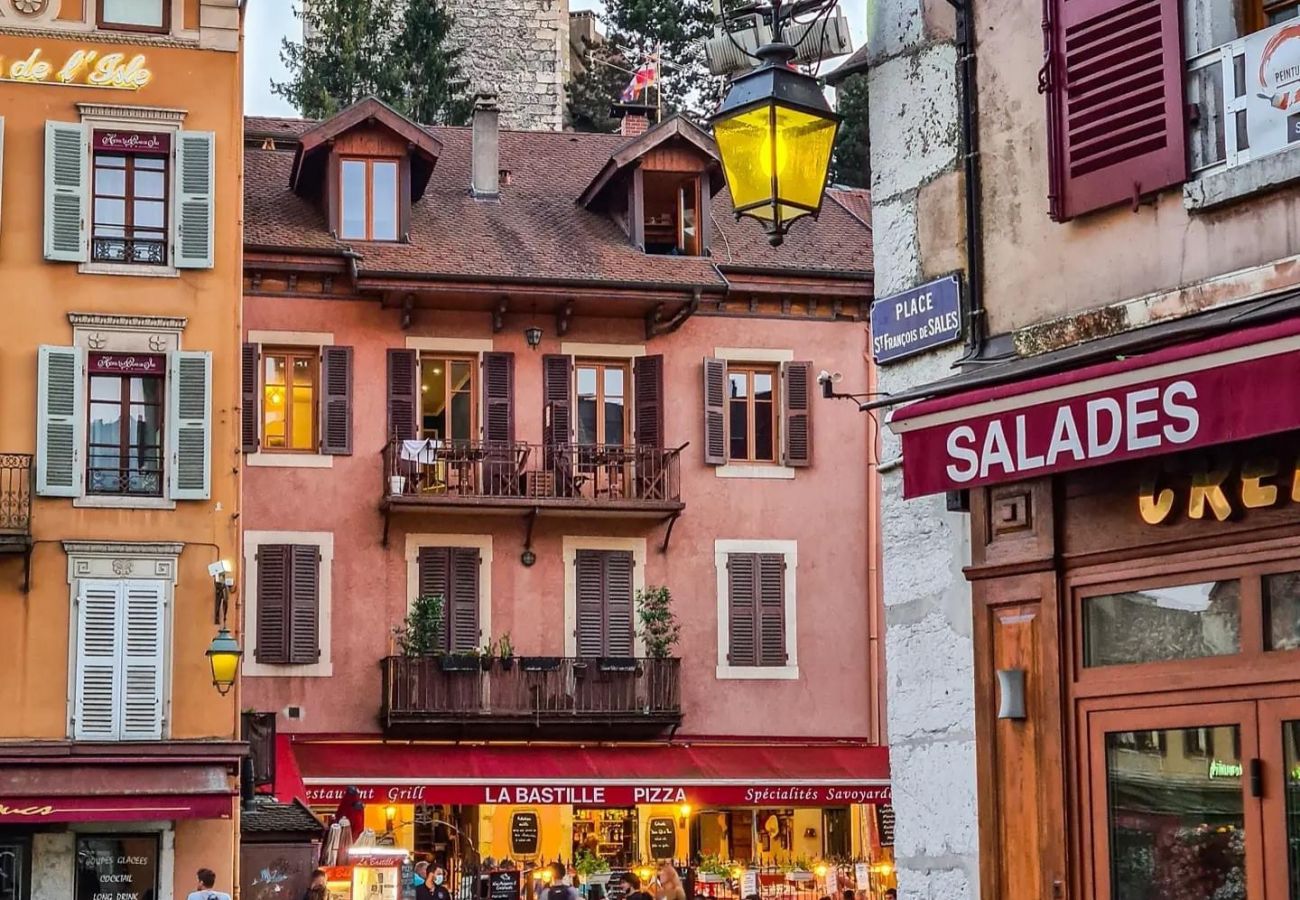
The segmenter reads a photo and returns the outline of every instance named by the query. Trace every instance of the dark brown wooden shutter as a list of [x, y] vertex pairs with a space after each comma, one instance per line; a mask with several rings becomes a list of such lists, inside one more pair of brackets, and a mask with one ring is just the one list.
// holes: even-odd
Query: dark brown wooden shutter
[[543, 373], [543, 394], [544, 414], [543, 441], [549, 448], [572, 443], [572, 428], [571, 383], [573, 359], [569, 355], [547, 354], [542, 357]]
[[634, 597], [633, 579], [634, 557], [630, 551], [607, 551], [603, 554], [605, 571], [605, 644], [602, 655], [613, 657], [633, 657], [635, 652]]
[[605, 612], [605, 569], [603, 557], [600, 551], [588, 550], [578, 550], [575, 557], [576, 579], [576, 645], [578, 658], [594, 658], [604, 655], [607, 622]]
[[289, 613], [290, 545], [263, 544], [258, 547], [256, 557], [258, 567], [257, 580], [257, 642], [255, 656], [256, 662], [268, 664], [283, 664], [289, 662]]
[[323, 347], [321, 365], [322, 399], [321, 403], [320, 444], [321, 453], [329, 455], [350, 455], [352, 451], [352, 414], [353, 348], [346, 346]]
[[259, 428], [261, 412], [261, 405], [259, 401], [259, 362], [260, 348], [258, 344], [244, 343], [242, 347], [241, 380], [241, 448], [244, 453], [256, 452], [259, 447]]
[[449, 622], [448, 627], [452, 651], [465, 652], [475, 649], [480, 644], [479, 600], [480, 554], [478, 548], [452, 548], [450, 552], [451, 571], [450, 576], [450, 601], [448, 605]]
[[395, 438], [399, 440], [415, 439], [417, 432], [418, 389], [417, 380], [417, 352], [413, 350], [389, 349], [387, 355], [388, 417], [388, 428], [387, 441]]
[[784, 666], [787, 661], [785, 627], [785, 557], [781, 554], [761, 554], [757, 556], [758, 584], [758, 626], [757, 630], [759, 653], [758, 666]]
[[514, 381], [514, 353], [489, 352], [483, 355], [483, 379], [485, 403], [484, 430], [484, 439], [489, 442], [509, 444], [514, 442], [515, 420], [513, 409]]
[[449, 630], [447, 626], [451, 601], [451, 557], [450, 548], [442, 547], [421, 547], [418, 556], [418, 588], [420, 596], [438, 596], [442, 598], [443, 604], [442, 624], [439, 631], [437, 649], [441, 652], [447, 652], [449, 648]]
[[1044, 91], [1048, 105], [1049, 209], [1052, 218], [1059, 221], [1122, 202], [1134, 203], [1142, 196], [1185, 181], [1188, 173], [1183, 83], [1184, 67], [1180, 22], [1180, 0], [1049, 0]]
[[757, 558], [754, 554], [734, 553], [728, 555], [727, 563], [728, 577], [728, 631], [729, 641], [728, 662], [734, 666], [753, 666], [758, 664], [759, 650], [757, 636], [758, 611], [757, 606]]
[[634, 394], [635, 444], [639, 447], [658, 449], [664, 447], [664, 368], [662, 355], [636, 357], [634, 364]]
[[709, 465], [725, 465], [727, 461], [726, 424], [726, 392], [727, 370], [725, 361], [712, 358], [705, 358], [703, 368], [704, 426], [704, 462]]
[[289, 662], [293, 664], [315, 664], [319, 659], [319, 579], [320, 557], [319, 547], [312, 545], [293, 545], [289, 548], [290, 554], [289, 617], [290, 631], [289, 642]]
[[782, 366], [783, 385], [782, 394], [783, 427], [782, 432], [783, 464], [793, 467], [806, 467], [811, 465], [812, 455], [811, 392], [812, 362], [789, 362]]

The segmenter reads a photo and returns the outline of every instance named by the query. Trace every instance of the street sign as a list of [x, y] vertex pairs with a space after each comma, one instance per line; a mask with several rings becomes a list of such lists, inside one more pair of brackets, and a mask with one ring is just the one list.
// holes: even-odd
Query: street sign
[[875, 300], [871, 308], [871, 334], [873, 354], [876, 363], [882, 366], [962, 339], [962, 321], [959, 284], [956, 276], [949, 276], [887, 298]]

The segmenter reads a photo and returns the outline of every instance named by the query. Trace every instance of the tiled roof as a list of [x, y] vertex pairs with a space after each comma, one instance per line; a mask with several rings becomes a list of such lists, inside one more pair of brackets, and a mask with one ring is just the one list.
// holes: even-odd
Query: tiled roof
[[259, 149], [264, 138], [290, 142], [317, 123], [305, 120], [251, 117], [246, 120], [245, 246], [339, 251], [351, 246], [361, 254], [360, 273], [404, 273], [467, 279], [626, 283], [680, 287], [722, 287], [724, 281], [715, 268], [786, 269], [801, 273], [872, 274], [864, 252], [871, 233], [859, 220], [835, 202], [825, 204], [819, 221], [796, 222], [784, 246], [772, 249], [760, 227], [750, 220], [735, 221], [725, 189], [714, 198], [712, 217], [715, 225], [711, 259], [648, 255], [631, 246], [621, 229], [607, 216], [580, 208], [576, 199], [615, 152], [629, 140], [621, 135], [501, 131], [499, 165], [511, 175], [502, 181], [500, 201], [480, 201], [470, 197], [470, 128], [429, 127], [429, 132], [444, 146], [434, 176], [422, 199], [412, 207], [411, 243], [348, 243], [330, 237], [322, 210], [289, 190], [293, 151]]
[[869, 46], [865, 43], [851, 55], [834, 70], [826, 75], [826, 82], [833, 86], [837, 86], [853, 75], [866, 71], [868, 67]]
[[244, 809], [241, 813], [241, 833], [287, 833], [318, 834], [324, 830], [322, 824], [311, 811], [298, 799], [290, 803], [268, 802], [258, 798], [251, 808]]
[[828, 189], [828, 197], [837, 203], [868, 228], [868, 234], [865, 245], [863, 264], [870, 269], [874, 269], [873, 243], [872, 238], [871, 196], [869, 190], [857, 188], [840, 188]]

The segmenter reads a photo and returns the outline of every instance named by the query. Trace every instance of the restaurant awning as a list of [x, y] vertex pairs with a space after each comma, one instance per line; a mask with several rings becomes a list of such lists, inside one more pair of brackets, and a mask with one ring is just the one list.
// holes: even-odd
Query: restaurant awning
[[890, 802], [888, 751], [882, 747], [851, 741], [812, 741], [802, 742], [685, 741], [657, 744], [582, 745], [572, 744], [385, 744], [374, 742], [295, 742], [294, 748], [312, 804], [336, 804], [350, 786], [358, 788], [362, 801], [470, 804], [510, 803], [621, 806], [655, 803], [754, 806], [758, 805], [815, 806]]
[[[1300, 329], [1300, 315], [1232, 329], [1230, 312], [1257, 322], [1270, 311], [1266, 304], [1252, 304], [1250, 309], [1222, 310], [1213, 315], [1216, 326], [1208, 335], [1171, 344], [1157, 340], [1160, 326], [1151, 327], [1146, 350], [1137, 345], [1102, 362], [1051, 372], [1049, 359], [1034, 359], [1035, 366], [1050, 373], [1031, 377], [1020, 360], [1005, 367], [1017, 367], [1024, 377], [1011, 381], [988, 369], [981, 370], [969, 389], [955, 392], [951, 381], [934, 397], [894, 410], [888, 427], [902, 438], [906, 498], [1019, 480], [1270, 435], [1300, 428]], [[1078, 357], [1082, 351], [1072, 348], [1063, 352]], [[1276, 305], [1289, 310], [1290, 300]], [[1180, 330], [1195, 333], [1186, 323]]]
[[205, 765], [155, 765], [6, 765], [0, 769], [0, 823], [147, 821], [231, 817], [236, 790], [221, 767]]

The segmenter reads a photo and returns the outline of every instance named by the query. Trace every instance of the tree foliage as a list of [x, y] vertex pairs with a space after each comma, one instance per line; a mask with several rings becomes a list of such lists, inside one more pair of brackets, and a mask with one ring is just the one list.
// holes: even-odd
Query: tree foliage
[[291, 75], [286, 82], [272, 82], [272, 91], [292, 103], [304, 117], [325, 118], [372, 94], [414, 120], [427, 124], [465, 124], [473, 107], [459, 66], [460, 51], [449, 40], [453, 19], [440, 0], [410, 0], [398, 14], [390, 0], [314, 0], [295, 13], [311, 37], [302, 42], [284, 38], [281, 55]]
[[830, 181], [835, 184], [863, 188], [870, 188], [870, 152], [868, 82], [865, 72], [851, 76], [838, 87], [838, 111], [843, 119], [834, 150]]
[[631, 76], [626, 70], [632, 68], [611, 43], [604, 41], [588, 42], [584, 37], [584, 70], [574, 76], [566, 87], [566, 107], [569, 126], [579, 132], [595, 132], [610, 133], [618, 130], [618, 120], [610, 115], [611, 105], [616, 102]]

